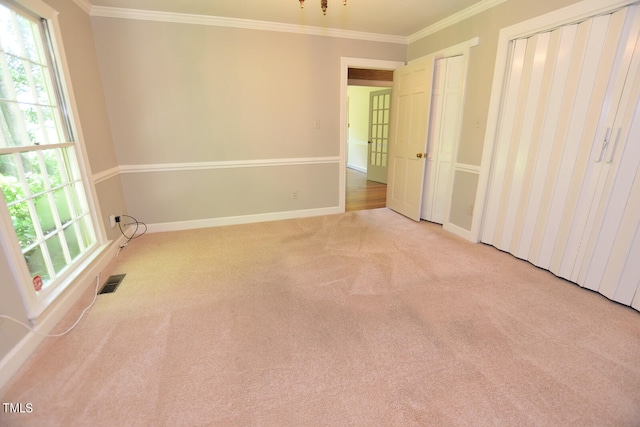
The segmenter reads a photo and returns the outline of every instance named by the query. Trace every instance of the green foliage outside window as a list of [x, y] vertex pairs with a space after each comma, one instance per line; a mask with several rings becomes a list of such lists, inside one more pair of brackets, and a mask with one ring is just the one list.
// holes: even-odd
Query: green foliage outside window
[[[0, 187], [2, 188], [12, 221], [22, 248], [25, 248], [35, 242], [37, 238], [28, 204], [24, 197], [26, 193], [19, 179], [13, 155], [2, 155], [0, 159]], [[32, 196], [46, 191], [45, 176], [40, 169], [39, 158], [36, 154], [30, 155], [20, 155], [28, 187]], [[40, 197], [35, 200], [36, 215], [45, 232], [56, 226], [47, 197]], [[54, 187], [64, 182], [59, 170], [58, 161], [51, 149], [51, 155], [43, 155], [46, 170], [50, 185]], [[63, 225], [71, 219], [71, 213], [63, 190], [54, 193], [54, 199]]]
[[66, 268], [73, 267], [78, 258], [95, 246], [96, 237], [80, 175], [71, 123], [60, 111], [65, 98], [57, 83], [55, 71], [46, 52], [51, 49], [43, 32], [48, 23], [9, 5], [0, 4], [0, 185], [6, 207], [31, 277], [40, 276], [47, 288], [49, 282], [54, 283]]

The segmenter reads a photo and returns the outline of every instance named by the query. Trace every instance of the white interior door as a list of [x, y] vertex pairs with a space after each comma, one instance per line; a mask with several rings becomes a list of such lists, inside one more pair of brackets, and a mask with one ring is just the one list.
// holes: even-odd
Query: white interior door
[[423, 191], [427, 137], [427, 127], [429, 119], [433, 70], [433, 57], [428, 57], [413, 62], [394, 71], [394, 83], [392, 97], [391, 137], [389, 143], [389, 168], [387, 192], [387, 206], [392, 209], [416, 221], [420, 221]]
[[367, 180], [387, 184], [389, 127], [391, 106], [391, 89], [383, 89], [385, 90], [375, 91], [370, 93], [369, 114], [369, 129], [367, 171]]
[[450, 198], [455, 149], [459, 138], [462, 112], [464, 65], [464, 59], [462, 55], [438, 59], [435, 64], [434, 71], [430, 121], [428, 137], [425, 184], [423, 192], [423, 198], [421, 218], [441, 224], [445, 221], [445, 214]]

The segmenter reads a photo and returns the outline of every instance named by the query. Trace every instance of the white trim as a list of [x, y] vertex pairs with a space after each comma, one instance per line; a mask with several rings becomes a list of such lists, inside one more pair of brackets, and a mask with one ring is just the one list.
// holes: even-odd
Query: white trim
[[508, 39], [507, 43], [513, 40], [541, 32], [555, 29], [561, 26], [582, 21], [598, 15], [610, 13], [618, 9], [638, 2], [638, 0], [585, 0], [557, 10], [502, 29], [500, 32], [500, 42], [504, 43], [503, 36]]
[[330, 207], [326, 208], [320, 208], [304, 210], [288, 211], [238, 216], [194, 220], [165, 223], [147, 224], [148, 233], [188, 230], [222, 226], [254, 223], [319, 216], [338, 214], [344, 212], [344, 208], [336, 207]]
[[75, 3], [84, 11], [89, 15], [91, 14], [92, 6], [89, 2], [88, 0], [71, 0]]
[[246, 160], [228, 161], [195, 162], [189, 163], [179, 163], [128, 165], [119, 166], [120, 173], [135, 173], [158, 172], [185, 171], [191, 170], [214, 169], [245, 168], [285, 166], [339, 163], [341, 158], [335, 156], [331, 157], [276, 159]]
[[480, 37], [475, 37], [468, 40], [432, 53], [423, 56], [412, 60], [407, 63], [409, 64], [413, 62], [422, 60], [428, 57], [432, 57], [434, 61], [439, 59], [446, 58], [459, 55], [463, 55], [468, 56], [470, 49], [479, 45], [480, 43]]
[[456, 235], [466, 240], [475, 243], [479, 243], [474, 240], [472, 230], [467, 230], [455, 224], [448, 222], [443, 225], [443, 229], [446, 231]]
[[461, 163], [456, 163], [454, 167], [457, 171], [458, 170], [471, 173], [479, 174], [481, 170], [481, 167], [476, 165], [467, 164]]
[[237, 28], [290, 33], [372, 41], [408, 45], [407, 37], [382, 34], [318, 27], [236, 18], [191, 14], [107, 7], [93, 5], [91, 9], [91, 16], [100, 17], [128, 19], [162, 22]]
[[[83, 255], [83, 260], [81, 264], [71, 263], [74, 267], [58, 277], [58, 283], [44, 290], [36, 297], [29, 285], [31, 278], [20, 249], [15, 232], [6, 237], [4, 231], [0, 238], [10, 261], [13, 275], [16, 281], [23, 302], [27, 317], [33, 319], [45, 312], [49, 306], [54, 304], [56, 299], [65, 293], [65, 289], [73, 283], [82, 273], [83, 266], [99, 255], [100, 247], [106, 243], [106, 232], [103, 222], [99, 216], [100, 209], [91, 175], [90, 165], [86, 151], [76, 103], [65, 53], [61, 29], [58, 20], [58, 12], [47, 4], [40, 0], [16, 0], [32, 12], [47, 20], [49, 33], [54, 57], [51, 66], [56, 66], [60, 68], [60, 80], [61, 90], [64, 95], [66, 103], [71, 112], [70, 117], [73, 129], [77, 137], [74, 146], [79, 169], [82, 176], [82, 180], [86, 193], [86, 198], [92, 220], [97, 241], [97, 248], [92, 248]], [[8, 218], [8, 214], [3, 210], [0, 220], [0, 227], [4, 230], [12, 230], [13, 226]], [[56, 144], [52, 146], [63, 146], [67, 144]]]
[[[473, 242], [472, 236], [468, 231], [454, 224], [450, 221], [452, 200], [456, 171], [460, 170], [479, 174], [479, 168], [466, 164], [457, 162], [462, 132], [460, 127], [457, 131], [456, 139], [454, 143], [454, 149], [452, 154], [453, 164], [445, 207], [443, 226], [444, 229]], [[445, 49], [446, 56], [463, 55], [463, 62], [464, 77], [461, 89], [462, 99], [459, 107], [460, 121], [461, 125], [464, 120], [464, 113], [467, 97], [467, 89], [469, 74], [470, 52], [473, 47], [477, 47], [480, 43], [480, 37], [475, 37], [455, 46]]]
[[490, 190], [489, 185], [493, 162], [498, 123], [508, 57], [509, 46], [513, 40], [583, 20], [593, 16], [611, 12], [621, 8], [638, 2], [638, 0], [586, 0], [502, 29], [499, 34], [495, 66], [483, 150], [479, 180], [477, 189], [475, 206], [478, 214], [473, 217], [472, 229], [471, 233], [474, 240], [479, 241], [481, 232], [484, 225], [484, 217], [486, 213], [487, 194]]
[[249, 160], [221, 161], [175, 163], [129, 165], [117, 166], [107, 170], [94, 174], [93, 179], [94, 185], [119, 175], [123, 174], [183, 171], [220, 169], [245, 168], [287, 166], [319, 164], [323, 164], [340, 163], [340, 156], [332, 156], [329, 157], [293, 158], [287, 159], [271, 159]]
[[266, 21], [204, 15], [110, 7], [102, 6], [93, 6], [86, 0], [72, 0], [91, 16], [100, 17], [128, 19], [216, 26], [293, 33], [390, 43], [407, 45], [481, 13], [503, 3], [508, 0], [483, 0], [473, 5], [435, 23], [407, 37], [401, 36], [317, 27]]
[[[92, 174], [81, 123], [80, 116], [72, 83], [71, 76], [65, 52], [61, 28], [57, 18], [58, 12], [52, 9], [48, 15], [44, 15], [36, 9], [31, 9], [44, 18], [48, 20], [52, 45], [55, 57], [54, 61], [60, 68], [60, 82], [65, 99], [71, 113], [69, 118], [76, 137], [75, 146], [78, 165], [86, 192], [86, 197], [95, 231], [98, 244], [102, 244], [107, 241], [106, 229], [99, 215], [101, 211], [94, 184], [92, 180]], [[42, 3], [42, 0], [18, 0], [28, 4]], [[43, 3], [43, 6], [51, 7]]]
[[13, 0], [20, 4], [30, 11], [36, 14], [45, 19], [55, 21], [57, 17], [58, 13], [55, 9], [46, 3], [40, 0]]
[[348, 129], [348, 113], [347, 109], [348, 101], [348, 68], [376, 69], [381, 70], [394, 70], [405, 65], [405, 62], [348, 57], [341, 57], [340, 66], [340, 158], [339, 197], [339, 206], [340, 212], [345, 212], [346, 208], [346, 168]]
[[363, 173], [367, 173], [367, 168], [349, 163], [347, 163], [346, 167], [353, 170]]
[[[73, 268], [68, 270], [57, 278], [61, 281], [57, 285], [43, 289], [36, 295], [29, 285], [23, 295], [23, 300], [28, 302], [27, 318], [35, 324], [40, 321], [39, 317], [46, 313], [49, 308], [54, 306], [56, 301], [64, 296], [67, 289], [72, 286], [79, 278], [83, 277], [84, 273], [100, 256], [106, 247], [106, 245], [97, 245], [76, 262], [72, 264]], [[27, 283], [31, 283], [30, 279]]]
[[506, 0], [483, 0], [430, 26], [423, 29], [413, 34], [408, 37], [408, 42], [412, 43], [421, 39], [467, 19], [483, 12], [505, 2]]
[[115, 257], [120, 246], [127, 240], [122, 236], [117, 240], [107, 245], [89, 267], [83, 271], [78, 277], [39, 319], [33, 328], [40, 333], [29, 331], [0, 361], [0, 388], [1, 390], [32, 354], [45, 338], [38, 333], [49, 334], [58, 323], [71, 309], [89, 287], [94, 287], [101, 273], [105, 271], [111, 261]]
[[118, 176], [121, 172], [121, 167], [117, 166], [110, 169], [97, 173], [93, 175], [93, 180], [94, 184], [98, 184], [99, 183], [107, 180], [113, 177]]
[[[463, 119], [464, 107], [466, 103], [466, 94], [469, 72], [469, 66], [470, 50], [480, 44], [480, 37], [475, 37], [468, 40], [413, 60], [411, 62], [422, 60], [426, 58], [431, 58], [434, 62], [439, 59], [461, 55], [464, 59], [464, 81], [461, 89], [462, 95], [462, 100], [460, 108], [460, 122], [462, 123]], [[453, 193], [453, 188], [455, 171], [458, 170], [479, 174], [480, 167], [454, 161], [450, 185], [448, 191], [445, 210], [444, 214], [443, 229], [451, 232], [470, 241], [475, 241], [469, 231], [457, 226], [449, 221], [451, 206], [451, 197]], [[457, 159], [460, 142], [461, 132], [458, 132], [453, 151], [452, 158]], [[426, 179], [426, 173], [423, 177], [423, 186]], [[422, 210], [419, 215], [422, 216]], [[425, 192], [423, 187], [422, 193]]]

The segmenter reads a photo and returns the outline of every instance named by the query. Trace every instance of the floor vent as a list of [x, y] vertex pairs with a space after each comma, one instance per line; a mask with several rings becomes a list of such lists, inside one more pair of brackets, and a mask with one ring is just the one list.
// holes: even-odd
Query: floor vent
[[127, 274], [120, 274], [118, 275], [113, 275], [108, 278], [102, 288], [98, 294], [102, 294], [113, 293], [117, 288], [120, 284], [126, 275]]

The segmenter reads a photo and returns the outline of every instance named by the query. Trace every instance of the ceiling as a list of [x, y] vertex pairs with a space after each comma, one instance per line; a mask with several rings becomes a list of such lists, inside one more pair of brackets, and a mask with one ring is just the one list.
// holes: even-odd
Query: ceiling
[[327, 15], [323, 16], [319, 0], [306, 0], [304, 9], [300, 9], [299, 0], [89, 0], [92, 6], [190, 14], [235, 18], [354, 31], [407, 37], [463, 10], [489, 0], [348, 0], [347, 6], [343, 6], [342, 0], [328, 0]]

